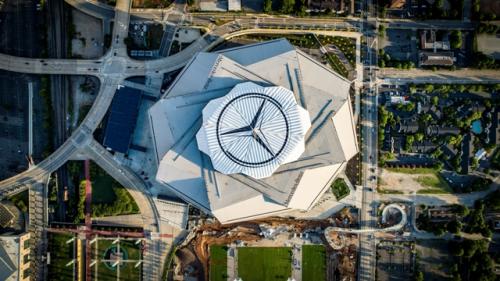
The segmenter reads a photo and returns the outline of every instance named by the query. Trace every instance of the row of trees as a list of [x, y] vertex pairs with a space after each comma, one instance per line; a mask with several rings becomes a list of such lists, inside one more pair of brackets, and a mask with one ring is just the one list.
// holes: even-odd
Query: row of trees
[[386, 53], [383, 49], [379, 49], [379, 53], [378, 66], [382, 68], [385, 67], [394, 67], [398, 69], [411, 69], [415, 67], [415, 63], [411, 61], [404, 61], [400, 60], [392, 59], [390, 55]]
[[495, 264], [494, 260], [488, 252], [488, 243], [484, 240], [470, 240], [466, 239], [462, 241], [449, 241], [449, 248], [450, 252], [454, 257], [454, 264], [451, 268], [452, 280], [471, 280], [492, 281], [497, 280], [495, 272]]
[[[489, 225], [485, 217], [487, 209], [492, 209], [482, 200], [476, 200], [473, 210], [469, 210], [466, 206], [455, 204], [450, 207], [450, 211], [455, 214], [455, 218], [447, 222], [432, 222], [427, 212], [423, 212], [418, 216], [416, 221], [419, 229], [433, 233], [438, 236], [440, 236], [447, 232], [458, 235], [462, 231], [468, 233], [478, 233], [485, 237], [492, 237], [492, 225]], [[494, 195], [500, 195], [498, 191], [490, 198], [495, 198], [493, 200], [500, 201], [499, 199], [496, 199]], [[500, 202], [495, 202], [496, 204], [500, 204]]]
[[[421, 90], [426, 92], [428, 94], [434, 93], [439, 94], [447, 94], [453, 91], [462, 93], [468, 91], [480, 92], [487, 91], [500, 91], [500, 84], [491, 84], [487, 85], [483, 84], [432, 84], [428, 83], [426, 84], [409, 84], [410, 93], [416, 93], [417, 90]], [[485, 105], [490, 104], [491, 107], [491, 103], [489, 100], [485, 100]]]

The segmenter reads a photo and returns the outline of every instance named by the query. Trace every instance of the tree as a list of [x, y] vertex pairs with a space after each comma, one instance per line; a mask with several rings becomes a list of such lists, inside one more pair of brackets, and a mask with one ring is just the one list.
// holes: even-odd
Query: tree
[[467, 206], [459, 204], [453, 204], [451, 207], [451, 211], [458, 216], [463, 217], [467, 216], [469, 214], [469, 210]]
[[450, 37], [450, 43], [452, 48], [458, 49], [462, 47], [462, 35], [461, 31], [457, 30], [455, 30], [451, 32]]
[[445, 233], [444, 229], [441, 227], [436, 227], [433, 232], [435, 235], [440, 237], [441, 236]]
[[404, 107], [404, 111], [410, 112], [414, 110], [415, 108], [415, 103], [411, 102], [408, 102]]
[[134, 43], [132, 38], [128, 37], [125, 37], [124, 40], [123, 39], [125, 45], [126, 45], [128, 49], [131, 49], [132, 48]]
[[384, 25], [380, 24], [379, 27], [378, 31], [378, 35], [381, 37], [385, 37], [386, 33], [386, 27]]
[[439, 97], [437, 96], [433, 96], [431, 99], [431, 104], [435, 106], [437, 106], [439, 101]]
[[422, 123], [426, 125], [432, 121], [433, 121], [433, 118], [431, 114], [427, 113], [424, 114], [419, 117], [419, 118]]
[[415, 274], [415, 281], [422, 281], [424, 280], [424, 276], [423, 272], [419, 271]]
[[272, 0], [265, 0], [264, 3], [263, 7], [263, 11], [266, 13], [270, 13], [272, 10]]
[[424, 88], [424, 91], [425, 89], [426, 93], [430, 93], [433, 92], [434, 89], [434, 85], [432, 84], [426, 84]]
[[419, 142], [422, 142], [424, 138], [424, 134], [419, 132], [415, 134], [415, 140]]
[[462, 223], [455, 219], [455, 220], [452, 221], [447, 223], [447, 228], [448, 232], [455, 234], [459, 234], [462, 228]]
[[406, 137], [405, 150], [408, 151], [410, 150], [413, 144], [415, 139], [413, 135], [407, 135]]
[[416, 85], [414, 84], [410, 84], [409, 87], [410, 93], [412, 94], [416, 93], [417, 89]]
[[293, 12], [294, 10], [295, 4], [295, 0], [283, 0], [281, 10], [282, 13], [289, 14]]

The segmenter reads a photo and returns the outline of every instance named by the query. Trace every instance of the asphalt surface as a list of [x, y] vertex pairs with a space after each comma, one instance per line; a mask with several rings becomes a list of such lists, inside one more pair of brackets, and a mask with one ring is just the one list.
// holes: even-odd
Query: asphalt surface
[[[28, 102], [28, 83], [32, 81], [35, 92], [39, 90], [40, 79], [35, 76], [4, 71], [0, 71], [0, 151], [3, 161], [0, 162], [0, 179], [12, 176], [28, 167], [27, 157], [28, 151]], [[34, 2], [27, 0], [6, 0], [0, 10], [0, 53], [4, 53], [17, 56], [35, 57], [40, 55], [38, 27], [43, 19], [37, 11]], [[39, 95], [34, 95], [34, 126], [36, 138], [34, 145], [34, 153], [33, 157], [37, 162], [40, 158], [43, 148], [46, 144], [41, 115], [43, 109], [43, 104]]]
[[[362, 201], [360, 219], [360, 224], [362, 229], [370, 229], [376, 227], [376, 212], [372, 212], [376, 205], [374, 198], [374, 192], [376, 189], [376, 182], [373, 177], [377, 175], [377, 142], [378, 138], [377, 133], [378, 116], [377, 109], [377, 100], [378, 92], [376, 84], [376, 73], [374, 70], [377, 65], [377, 35], [372, 29], [373, 26], [377, 26], [377, 19], [369, 16], [377, 12], [377, 10], [372, 0], [367, 0], [363, 2], [366, 15], [363, 32], [366, 37], [366, 47], [365, 70], [368, 72], [365, 81], [365, 92], [362, 99], [361, 134], [362, 139], [361, 143], [362, 163]], [[376, 262], [376, 242], [373, 234], [367, 234], [361, 233], [360, 238], [358, 268], [358, 280], [375, 280]]]

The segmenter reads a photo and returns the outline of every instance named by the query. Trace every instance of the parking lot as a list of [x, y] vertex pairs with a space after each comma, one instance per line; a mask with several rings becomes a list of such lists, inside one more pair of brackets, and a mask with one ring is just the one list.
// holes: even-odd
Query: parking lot
[[418, 58], [417, 53], [417, 43], [418, 45], [417, 35], [416, 31], [409, 30], [395, 29], [387, 29], [386, 34], [384, 38], [380, 38], [380, 48], [383, 48], [385, 52], [390, 55], [392, 59], [403, 60], [408, 60], [412, 61], [416, 63]]

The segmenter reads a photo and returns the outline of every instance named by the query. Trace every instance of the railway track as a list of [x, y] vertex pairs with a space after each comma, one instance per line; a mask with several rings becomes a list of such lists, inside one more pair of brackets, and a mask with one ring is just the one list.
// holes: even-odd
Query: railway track
[[[67, 77], [62, 75], [54, 75], [50, 76], [52, 101], [54, 112], [54, 122], [55, 126], [53, 143], [55, 147], [60, 147], [66, 140], [68, 136], [67, 127], [67, 119], [66, 121], [69, 89]], [[47, 3], [48, 7], [49, 29], [49, 40], [48, 44], [50, 57], [57, 58], [66, 58], [67, 43], [66, 36], [67, 32], [66, 27], [64, 9], [64, 0], [49, 0]], [[66, 165], [62, 165], [56, 172], [59, 189], [58, 192], [59, 202], [61, 203], [58, 215], [59, 219], [64, 219], [67, 207], [63, 200], [64, 194], [64, 187], [68, 185], [68, 173]]]

